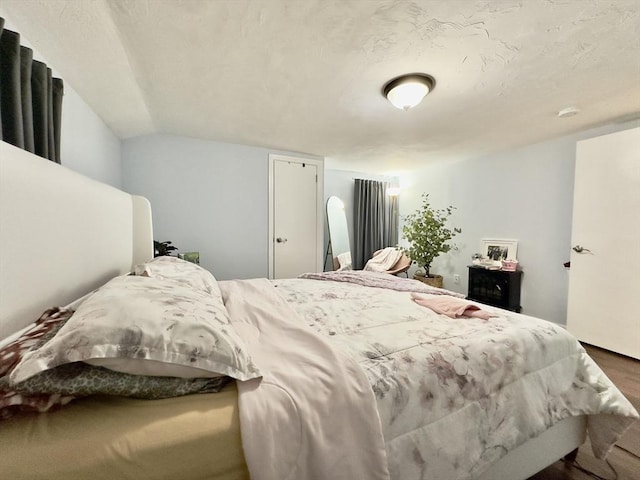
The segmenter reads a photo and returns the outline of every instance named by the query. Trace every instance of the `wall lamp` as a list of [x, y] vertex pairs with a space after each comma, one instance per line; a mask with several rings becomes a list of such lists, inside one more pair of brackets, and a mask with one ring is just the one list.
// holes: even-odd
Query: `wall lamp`
[[383, 94], [395, 107], [406, 111], [419, 104], [422, 100], [435, 86], [435, 79], [430, 75], [418, 73], [403, 75], [393, 79], [383, 86]]
[[386, 191], [387, 195], [390, 197], [398, 197], [400, 194], [400, 187], [388, 187]]

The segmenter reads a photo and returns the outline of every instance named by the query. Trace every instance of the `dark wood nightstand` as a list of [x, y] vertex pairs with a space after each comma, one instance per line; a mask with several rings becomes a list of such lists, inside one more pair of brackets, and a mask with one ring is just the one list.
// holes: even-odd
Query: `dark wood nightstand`
[[469, 271], [468, 288], [468, 299], [520, 313], [522, 309], [520, 302], [522, 271], [518, 270], [514, 272], [498, 270], [491, 270], [480, 267], [472, 266], [468, 266]]

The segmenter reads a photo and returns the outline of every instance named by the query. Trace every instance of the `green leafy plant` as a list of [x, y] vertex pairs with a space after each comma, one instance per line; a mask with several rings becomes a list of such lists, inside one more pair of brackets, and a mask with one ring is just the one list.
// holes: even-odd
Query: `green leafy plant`
[[429, 202], [429, 195], [425, 193], [422, 197], [422, 206], [413, 213], [406, 216], [402, 230], [403, 236], [410, 244], [410, 248], [403, 248], [404, 253], [425, 272], [425, 276], [431, 277], [430, 268], [432, 261], [441, 254], [456, 248], [455, 244], [448, 242], [463, 230], [459, 228], [448, 228], [446, 224], [455, 207], [449, 206], [444, 209], [433, 209]]
[[172, 251], [178, 250], [178, 247], [173, 246], [171, 241], [167, 241], [159, 242], [154, 240], [154, 257], [163, 256], [170, 256]]

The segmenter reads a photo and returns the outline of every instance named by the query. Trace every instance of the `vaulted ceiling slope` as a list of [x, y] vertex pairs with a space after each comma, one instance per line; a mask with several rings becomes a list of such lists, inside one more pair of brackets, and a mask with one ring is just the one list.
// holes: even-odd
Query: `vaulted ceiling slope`
[[[411, 168], [431, 161], [462, 158], [542, 141], [598, 125], [635, 118], [640, 111], [640, 0], [91, 0], [0, 0], [0, 4], [30, 42], [122, 139], [150, 133], [172, 134], [323, 155], [349, 168], [381, 172]], [[381, 94], [382, 86], [394, 76], [421, 71], [436, 77], [436, 87], [421, 105], [407, 112], [393, 108]], [[570, 105], [581, 109], [580, 115], [559, 119], [557, 111]]]

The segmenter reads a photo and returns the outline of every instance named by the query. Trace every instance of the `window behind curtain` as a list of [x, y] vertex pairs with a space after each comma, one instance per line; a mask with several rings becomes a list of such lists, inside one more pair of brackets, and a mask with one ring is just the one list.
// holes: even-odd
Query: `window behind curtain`
[[0, 18], [0, 139], [45, 158], [60, 163], [61, 114], [63, 91], [63, 83], [61, 79], [52, 77], [52, 70], [45, 64], [33, 59], [32, 50], [20, 45], [20, 34], [3, 28], [4, 19]]
[[387, 189], [391, 187], [390, 183], [371, 180], [356, 179], [354, 193], [354, 254], [353, 263], [355, 269], [363, 269], [365, 264], [372, 256], [374, 252], [383, 248], [398, 245], [398, 212], [397, 197], [387, 195]]

